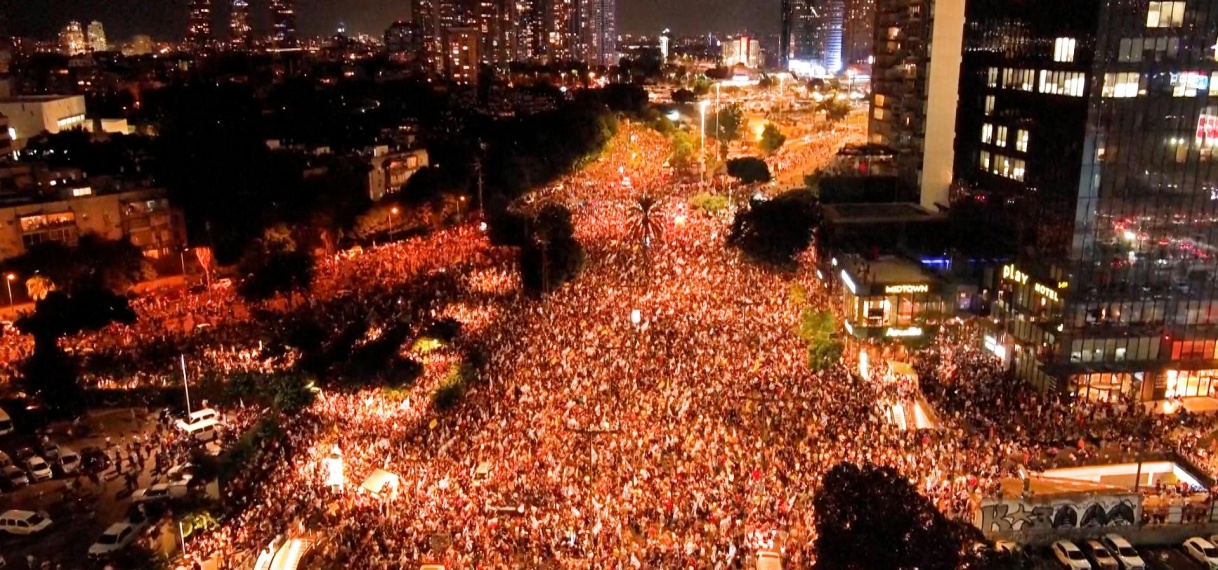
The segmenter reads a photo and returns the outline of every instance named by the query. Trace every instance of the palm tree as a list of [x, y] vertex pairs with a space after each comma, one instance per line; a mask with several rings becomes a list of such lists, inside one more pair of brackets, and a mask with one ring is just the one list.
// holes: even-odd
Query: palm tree
[[27, 293], [30, 298], [36, 301], [44, 300], [50, 292], [57, 290], [57, 288], [53, 281], [46, 276], [37, 274], [26, 280]]
[[660, 200], [649, 195], [644, 195], [637, 198], [631, 206], [633, 217], [630, 228], [631, 234], [639, 240], [645, 250], [649, 249], [653, 242], [660, 238], [660, 228], [656, 219]]

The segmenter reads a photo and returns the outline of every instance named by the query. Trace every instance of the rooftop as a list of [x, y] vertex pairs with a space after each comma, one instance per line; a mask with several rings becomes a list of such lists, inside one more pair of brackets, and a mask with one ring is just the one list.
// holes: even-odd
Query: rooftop
[[52, 94], [50, 95], [29, 95], [5, 97], [0, 97], [0, 103], [35, 103], [55, 101], [77, 97], [84, 97], [81, 95]]
[[935, 281], [936, 277], [917, 263], [906, 259], [893, 256], [885, 256], [872, 260], [865, 260], [856, 256], [851, 256], [844, 261], [846, 270], [860, 283], [868, 283], [891, 284], [926, 283]]
[[941, 215], [933, 213], [915, 203], [899, 202], [897, 203], [853, 203], [824, 205], [823, 209], [826, 219], [832, 223], [845, 224], [880, 223], [929, 221], [941, 219]]

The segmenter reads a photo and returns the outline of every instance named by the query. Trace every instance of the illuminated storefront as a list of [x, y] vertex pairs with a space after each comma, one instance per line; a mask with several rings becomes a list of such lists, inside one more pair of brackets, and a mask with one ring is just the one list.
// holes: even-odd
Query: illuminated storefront
[[928, 340], [933, 337], [941, 321], [952, 314], [953, 304], [943, 297], [943, 286], [934, 275], [926, 272], [916, 263], [896, 258], [885, 258], [869, 261], [843, 258], [844, 262], [836, 275], [840, 278], [844, 317], [848, 331], [852, 336], [862, 339], [882, 339], [907, 342]]

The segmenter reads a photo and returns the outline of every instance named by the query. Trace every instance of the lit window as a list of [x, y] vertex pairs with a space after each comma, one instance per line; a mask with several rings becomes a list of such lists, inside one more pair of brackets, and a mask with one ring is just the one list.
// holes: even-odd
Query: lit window
[[1119, 72], [1117, 73], [1106, 73], [1104, 77], [1104, 82], [1102, 92], [1102, 97], [1128, 98], [1137, 97], [1140, 91], [1140, 74], [1135, 72]]
[[1204, 92], [1208, 91], [1210, 77], [1200, 72], [1183, 72], [1179, 73], [1171, 73], [1170, 78], [1173, 88], [1173, 97], [1194, 97], [1200, 92]]
[[998, 86], [999, 69], [992, 67], [987, 69], [987, 86], [993, 88]]
[[1026, 153], [1027, 151], [1029, 136], [1029, 132], [1024, 129], [1018, 129], [1016, 136], [1016, 143], [1015, 147], [1018, 152]]
[[[995, 107], [995, 97], [991, 95], [985, 97], [985, 115], [989, 116], [993, 114]], [[1215, 72], [1217, 76], [1218, 72]]]
[[988, 172], [991, 170], [991, 153], [987, 151], [980, 151], [980, 160], [979, 162], [982, 170]]
[[999, 147], [1005, 147], [1007, 144], [1007, 126], [997, 126], [997, 135], [994, 144]]
[[1180, 1], [1156, 2], [1153, 1], [1149, 3], [1146, 25], [1149, 28], [1159, 28], [1182, 27], [1186, 2]]
[[1073, 62], [1076, 45], [1076, 39], [1063, 37], [1061, 38], [1056, 38], [1054, 45], [1054, 61], [1059, 62]]
[[988, 144], [993, 143], [993, 125], [987, 123], [983, 124], [982, 133], [981, 139], [983, 143]]
[[93, 194], [91, 187], [85, 187], [83, 188], [76, 188], [72, 189], [72, 193], [73, 197], [80, 197], [89, 196]]

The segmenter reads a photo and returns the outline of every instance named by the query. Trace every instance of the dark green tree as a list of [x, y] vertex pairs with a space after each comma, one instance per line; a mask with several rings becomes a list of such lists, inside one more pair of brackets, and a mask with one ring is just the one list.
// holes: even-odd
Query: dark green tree
[[672, 135], [670, 143], [670, 157], [669, 162], [672, 167], [679, 170], [689, 168], [695, 161], [695, 151], [694, 144], [689, 134], [683, 131], [678, 131]]
[[726, 165], [728, 175], [738, 179], [744, 184], [748, 184], [769, 182], [771, 178], [769, 170], [764, 160], [756, 157], [743, 157], [729, 160]]
[[762, 132], [759, 144], [761, 149], [768, 154], [774, 154], [786, 141], [786, 137], [776, 125], [772, 123], [767, 123]]
[[253, 302], [264, 301], [280, 294], [286, 295], [291, 305], [297, 292], [306, 293], [311, 286], [315, 275], [315, 259], [310, 253], [296, 249], [295, 242], [285, 233], [268, 230], [262, 239], [257, 240], [243, 258], [237, 268], [242, 278], [237, 291], [245, 300]]
[[744, 253], [755, 260], [782, 267], [790, 265], [796, 256], [811, 245], [812, 231], [819, 220], [819, 208], [811, 194], [805, 191], [790, 191], [769, 200], [753, 200], [748, 208], [737, 212], [728, 240], [730, 244], [740, 248]]
[[726, 151], [730, 143], [740, 139], [743, 132], [745, 117], [743, 107], [736, 102], [722, 107], [717, 114], [717, 130], [715, 136], [720, 141], [721, 155], [726, 157]]
[[80, 237], [75, 248], [56, 241], [46, 242], [33, 246], [24, 254], [7, 262], [5, 267], [19, 276], [41, 275], [50, 280], [57, 289], [71, 291], [84, 286], [98, 286], [116, 293], [124, 293], [137, 283], [155, 278], [156, 274], [148, 260], [141, 251], [126, 240], [108, 240], [94, 233], [86, 233]]
[[523, 286], [526, 291], [535, 295], [549, 291], [574, 277], [583, 266], [584, 254], [582, 246], [574, 237], [574, 228], [569, 210], [560, 205], [548, 204], [542, 208], [536, 217], [532, 220], [530, 238], [521, 249], [520, 259]]
[[909, 480], [890, 467], [861, 466], [841, 462], [827, 473], [815, 495], [814, 504], [817, 513], [816, 568], [839, 570], [868, 570], [884, 568], [918, 568], [926, 570], [955, 570], [961, 566], [963, 546], [974, 532], [961, 523], [950, 521], [912, 486]]
[[826, 118], [829, 122], [839, 122], [847, 117], [851, 110], [851, 104], [847, 99], [834, 97], [830, 97], [823, 100], [818, 106], [818, 110], [825, 112]]

